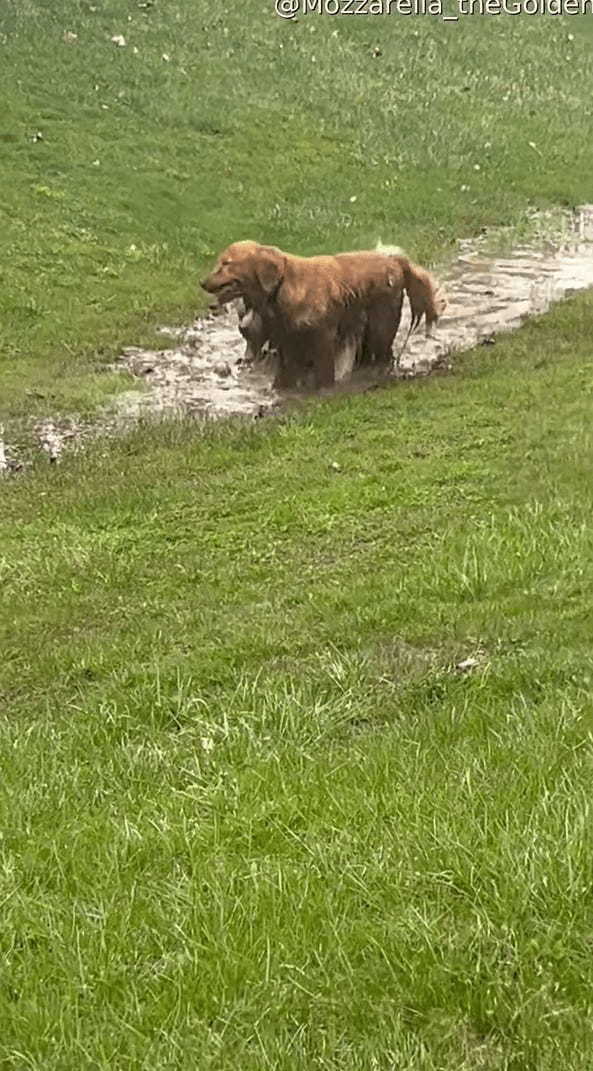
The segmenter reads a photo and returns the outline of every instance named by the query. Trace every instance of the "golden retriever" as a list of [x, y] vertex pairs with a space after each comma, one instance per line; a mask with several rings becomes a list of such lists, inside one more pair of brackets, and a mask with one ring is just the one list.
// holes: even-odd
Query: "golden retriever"
[[317, 387], [331, 386], [335, 382], [337, 364], [352, 364], [355, 357], [382, 362], [391, 360], [391, 349], [400, 321], [404, 291], [409, 297], [413, 329], [425, 318], [427, 335], [441, 313], [433, 279], [427, 271], [413, 264], [404, 255], [370, 251], [301, 257], [251, 241], [241, 241], [231, 245], [221, 253], [213, 270], [199, 285], [223, 304], [242, 298], [246, 309], [242, 331], [255, 352], [266, 341], [279, 352], [280, 366], [275, 385], [280, 389], [292, 387], [308, 367], [312, 366]]

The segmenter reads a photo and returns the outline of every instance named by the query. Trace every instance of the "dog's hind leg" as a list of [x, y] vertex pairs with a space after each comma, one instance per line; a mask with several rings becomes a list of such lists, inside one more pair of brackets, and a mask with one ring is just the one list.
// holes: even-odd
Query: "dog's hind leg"
[[365, 349], [368, 356], [378, 364], [386, 367], [390, 365], [393, 359], [393, 343], [398, 331], [401, 319], [403, 302], [403, 290], [399, 290], [388, 297], [382, 297], [374, 302], [367, 310], [368, 319], [365, 337]]

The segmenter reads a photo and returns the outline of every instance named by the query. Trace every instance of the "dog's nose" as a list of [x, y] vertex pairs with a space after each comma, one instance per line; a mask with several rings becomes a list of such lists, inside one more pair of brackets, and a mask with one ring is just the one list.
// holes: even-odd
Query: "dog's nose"
[[199, 285], [203, 290], [208, 291], [208, 278], [205, 278], [199, 282]]

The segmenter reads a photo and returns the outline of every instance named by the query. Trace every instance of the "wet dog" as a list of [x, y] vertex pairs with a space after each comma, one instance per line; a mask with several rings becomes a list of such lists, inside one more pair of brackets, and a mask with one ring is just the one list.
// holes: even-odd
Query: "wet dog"
[[246, 306], [240, 329], [254, 354], [260, 352], [265, 342], [277, 350], [280, 358], [275, 386], [280, 389], [292, 388], [308, 368], [312, 368], [316, 387], [328, 387], [334, 383], [337, 374], [360, 359], [384, 363], [391, 360], [391, 348], [400, 323], [404, 292], [409, 297], [413, 329], [425, 318], [427, 334], [441, 313], [433, 277], [402, 254], [365, 251], [308, 257], [300, 257], [251, 241], [233, 243], [221, 253], [213, 270], [200, 285], [222, 305], [241, 298]]

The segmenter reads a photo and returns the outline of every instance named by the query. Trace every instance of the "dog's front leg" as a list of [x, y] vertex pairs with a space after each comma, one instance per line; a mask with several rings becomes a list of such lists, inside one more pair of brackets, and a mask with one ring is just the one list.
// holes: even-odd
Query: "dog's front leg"
[[299, 348], [289, 344], [284, 344], [276, 348], [278, 359], [277, 371], [274, 382], [274, 389], [281, 391], [292, 390], [296, 388], [304, 370], [304, 365], [302, 361]]
[[312, 367], [315, 385], [317, 389], [331, 387], [335, 381], [335, 353], [337, 342], [336, 331], [329, 330], [321, 331], [306, 330], [284, 337], [279, 348], [280, 359], [278, 372], [274, 386], [280, 390], [294, 389]]
[[329, 330], [314, 332], [310, 341], [309, 354], [309, 359], [313, 364], [316, 389], [332, 387], [335, 382], [335, 359], [337, 344], [337, 332]]
[[262, 316], [254, 309], [250, 307], [241, 318], [239, 322], [239, 330], [246, 342], [246, 358], [251, 361], [258, 359], [261, 355], [262, 349], [264, 345], [269, 339], [269, 333], [266, 329]]

